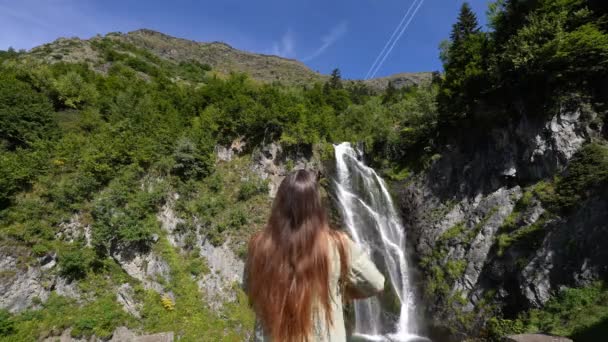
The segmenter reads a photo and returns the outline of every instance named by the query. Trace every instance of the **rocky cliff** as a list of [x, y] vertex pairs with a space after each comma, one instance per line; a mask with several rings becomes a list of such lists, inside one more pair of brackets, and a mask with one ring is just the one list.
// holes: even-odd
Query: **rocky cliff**
[[[548, 117], [525, 115], [509, 122], [507, 126], [494, 129], [484, 138], [471, 145], [446, 145], [428, 169], [395, 186], [416, 260], [422, 273], [419, 285], [423, 299], [423, 309], [434, 332], [444, 329], [456, 341], [468, 336], [483, 336], [487, 321], [492, 317], [514, 317], [519, 313], [532, 308], [540, 308], [563, 287], [583, 287], [608, 276], [608, 254], [605, 243], [608, 239], [608, 202], [605, 178], [608, 152], [604, 144], [594, 149], [589, 145], [603, 141], [601, 116], [585, 103], [577, 102], [560, 107]], [[570, 181], [582, 183], [580, 169], [588, 166], [594, 171], [582, 171], [585, 177], [595, 178], [598, 182], [578, 187], [580, 197], [564, 209], [557, 198]]]

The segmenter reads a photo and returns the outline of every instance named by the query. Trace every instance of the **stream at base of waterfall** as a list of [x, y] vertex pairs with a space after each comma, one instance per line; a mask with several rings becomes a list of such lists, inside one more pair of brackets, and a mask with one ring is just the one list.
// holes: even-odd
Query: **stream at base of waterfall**
[[[336, 172], [333, 182], [334, 193], [345, 227], [352, 239], [368, 253], [386, 277], [385, 292], [379, 297], [355, 301], [354, 307], [355, 315], [354, 335], [351, 341], [428, 341], [428, 339], [417, 335], [418, 329], [416, 322], [413, 318], [415, 306], [413, 293], [410, 287], [406, 249], [405, 231], [384, 181], [376, 172], [361, 161], [362, 153], [348, 143], [335, 144]], [[396, 303], [399, 307], [398, 312], [391, 312], [390, 307], [395, 308]]]

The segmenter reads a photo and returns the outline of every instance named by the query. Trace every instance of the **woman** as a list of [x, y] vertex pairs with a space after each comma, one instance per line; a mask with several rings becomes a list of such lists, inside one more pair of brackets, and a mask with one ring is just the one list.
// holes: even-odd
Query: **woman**
[[328, 225], [325, 209], [322, 205], [315, 175], [307, 170], [298, 170], [289, 174], [282, 182], [275, 197], [269, 220], [265, 229], [252, 237], [249, 246], [244, 285], [256, 317], [255, 341], [296, 342], [346, 341], [342, 305], [343, 297], [366, 298], [383, 290], [384, 278], [366, 254], [344, 234], [331, 229]]

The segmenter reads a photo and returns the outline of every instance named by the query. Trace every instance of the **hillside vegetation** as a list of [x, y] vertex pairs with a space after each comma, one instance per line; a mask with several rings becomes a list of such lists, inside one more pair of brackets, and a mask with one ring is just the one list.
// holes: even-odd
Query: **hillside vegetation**
[[[0, 53], [0, 249], [6, 260], [0, 279], [6, 288], [31, 275], [40, 295], [22, 297], [12, 289], [4, 294], [9, 310], [0, 312], [0, 339], [29, 341], [55, 335], [70, 327], [72, 336], [108, 338], [119, 325], [147, 332], [172, 331], [185, 340], [240, 340], [252, 331], [252, 318], [245, 297], [234, 282], [233, 297], [218, 310], [203, 284], [211, 275], [201, 244], [206, 242], [218, 248], [226, 245], [242, 259], [248, 237], [264, 224], [270, 203], [267, 184], [252, 171], [249, 153], [265, 142], [279, 141], [286, 150], [306, 149], [314, 145], [321, 155], [331, 155], [331, 141], [363, 141], [399, 152], [401, 128], [434, 111], [432, 98], [438, 87], [431, 85], [393, 89], [390, 96], [375, 95], [363, 84], [343, 83], [337, 70], [324, 81], [301, 86], [261, 83], [244, 74], [228, 73], [192, 59], [164, 59], [154, 50], [111, 36], [86, 41], [62, 40], [26, 53], [11, 50]], [[129, 251], [160, 267], [157, 274], [135, 279], [123, 254]], [[245, 147], [241, 155], [228, 162], [216, 162], [215, 146], [229, 146], [237, 140]], [[140, 314], [126, 313], [115, 294], [126, 286]], [[169, 232], [158, 219], [168, 209], [180, 222]], [[56, 287], [66, 281], [71, 292], [66, 294]], [[141, 32], [150, 39], [160, 35]]]
[[[598, 114], [585, 119], [595, 133], [554, 174], [508, 180], [525, 191], [492, 242], [496, 258], [524, 249], [518, 262], [528, 262], [546, 234], [545, 223], [568, 218], [586, 205], [605, 202], [608, 193], [606, 131], [608, 88], [608, 12], [604, 2], [579, 0], [499, 0], [490, 5], [488, 33], [481, 30], [469, 7], [465, 6], [449, 40], [441, 46], [445, 73], [404, 75], [364, 82], [342, 80], [338, 69], [328, 76], [315, 73], [297, 61], [242, 52], [221, 43], [198, 43], [145, 30], [88, 39], [61, 39], [26, 52], [0, 51], [0, 257], [0, 285], [7, 289], [0, 299], [0, 341], [31, 341], [57, 335], [70, 327], [72, 336], [108, 338], [118, 325], [145, 332], [173, 331], [183, 340], [240, 341], [252, 332], [253, 316], [237, 281], [231, 284], [232, 298], [216, 306], [204, 283], [212, 273], [202, 250], [203, 246], [226, 247], [243, 259], [247, 238], [264, 225], [270, 204], [267, 181], [254, 171], [252, 153], [275, 141], [287, 152], [313, 151], [320, 159], [332, 159], [331, 143], [343, 141], [362, 142], [369, 159], [400, 190], [427, 174], [456, 148], [471, 160], [486, 150], [491, 131], [506, 130], [524, 117], [549, 121], [558, 108], [573, 108]], [[466, 260], [450, 260], [449, 249], [453, 244], [471, 248], [473, 239], [501, 208], [491, 208], [476, 224], [457, 223], [434, 242], [433, 251], [418, 261], [431, 316], [444, 317], [452, 336], [496, 340], [507, 333], [543, 331], [572, 336], [600, 336], [607, 322], [606, 289], [600, 278], [553, 295], [546, 305], [533, 308], [507, 305], [490, 292], [472, 305], [451, 287], [467, 272]], [[135, 251], [148, 263], [164, 260], [157, 273], [137, 280], [120, 253]], [[43, 297], [29, 296], [8, 306], [11, 285], [31, 273]], [[540, 202], [547, 210], [538, 224], [525, 224], [523, 209]], [[117, 299], [117, 291], [128, 286], [139, 313], [133, 314]], [[241, 153], [230, 161], [219, 160], [217, 146], [242, 145]], [[429, 217], [444, 215], [457, 205], [452, 199], [443, 198], [442, 208], [424, 213]], [[168, 229], [159, 217], [170, 211], [178, 223]], [[484, 187], [474, 191], [486, 195]]]
[[[608, 274], [603, 266], [606, 231], [608, 149], [607, 138], [608, 70], [608, 8], [604, 2], [579, 0], [499, 0], [490, 4], [488, 12], [488, 31], [482, 30], [472, 9], [465, 2], [449, 39], [442, 43], [441, 54], [445, 71], [439, 82], [437, 123], [431, 148], [436, 162], [429, 171], [412, 180], [416, 186], [434, 194], [422, 207], [426, 209], [419, 221], [414, 220], [415, 232], [424, 238], [418, 242], [428, 317], [438, 329], [446, 329], [448, 335], [457, 340], [472, 336], [484, 340], [498, 340], [506, 334], [536, 332], [569, 336], [578, 341], [596, 341], [608, 336], [605, 298], [608, 293], [605, 283]], [[564, 120], [573, 125], [566, 128]]]

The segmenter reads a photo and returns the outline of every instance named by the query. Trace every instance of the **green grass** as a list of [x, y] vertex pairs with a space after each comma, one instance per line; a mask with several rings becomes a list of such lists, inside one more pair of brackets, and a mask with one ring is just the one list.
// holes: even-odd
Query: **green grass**
[[200, 291], [196, 282], [192, 277], [188, 265], [187, 258], [174, 249], [165, 238], [162, 238], [155, 247], [156, 252], [160, 254], [171, 268], [171, 278], [167, 285], [167, 290], [174, 294], [174, 310], [168, 310], [163, 304], [161, 295], [153, 291], [147, 291], [145, 295], [144, 304], [142, 312], [144, 329], [151, 332], [173, 331], [183, 341], [198, 341], [202, 339], [214, 341], [242, 341], [242, 336], [238, 331], [253, 331], [253, 314], [249, 308], [246, 298], [239, 288], [234, 289], [237, 294], [237, 300], [233, 303], [228, 304], [219, 315], [213, 312], [205, 303], [205, 294]]
[[[95, 254], [93, 250], [82, 246], [82, 239], [73, 244], [51, 240], [55, 232], [48, 226], [56, 226], [59, 222], [66, 221], [70, 214], [61, 211], [53, 212], [54, 204], [39, 200], [37, 193], [31, 193], [20, 202], [26, 204], [12, 210], [7, 219], [14, 223], [3, 234], [17, 232], [34, 243], [36, 253], [41, 254], [56, 250], [59, 256], [58, 272], [74, 280], [85, 302], [79, 303], [72, 299], [54, 295], [37, 310], [29, 310], [16, 315], [0, 312], [0, 341], [30, 341], [61, 334], [63, 330], [71, 327], [73, 336], [89, 337], [94, 334], [99, 337], [109, 337], [116, 327], [123, 325], [151, 333], [171, 330], [184, 341], [214, 340], [229, 341], [241, 341], [244, 333], [253, 331], [253, 314], [249, 307], [246, 296], [238, 286], [234, 286], [235, 301], [225, 304], [219, 312], [215, 312], [206, 305], [206, 294], [201, 292], [197, 284], [200, 277], [210, 272], [205, 260], [200, 258], [198, 249], [192, 242], [192, 248], [184, 251], [173, 249], [157, 226], [153, 230], [161, 235], [159, 242], [150, 245], [170, 266], [171, 278], [161, 283], [175, 298], [172, 311], [163, 304], [163, 296], [151, 290], [144, 290], [140, 283], [126, 274], [112, 258]], [[207, 227], [221, 227], [221, 243], [230, 237], [232, 249], [242, 258], [250, 234], [263, 227], [270, 207], [270, 198], [257, 187], [252, 195], [237, 202], [243, 184], [249, 179], [261, 184], [249, 170], [250, 157], [238, 157], [232, 162], [218, 165], [216, 173], [207, 178], [180, 185], [178, 191], [183, 194], [175, 209], [181, 216], [199, 215]], [[159, 191], [168, 192], [168, 186], [177, 180], [168, 179], [151, 187], [151, 192], [139, 191], [137, 176], [126, 172], [115, 180], [100, 196], [109, 199], [116, 207], [141, 216], [136, 221], [141, 222], [159, 207]], [[134, 298], [142, 304], [141, 320], [128, 315], [116, 300], [116, 287], [123, 283], [130, 283], [134, 290]], [[187, 221], [180, 229], [192, 236], [192, 222]], [[95, 222], [96, 218], [85, 212], [81, 216], [83, 222]], [[23, 253], [23, 263], [33, 262], [30, 253]], [[37, 230], [23, 232], [26, 225]], [[14, 275], [7, 273], [0, 276], [9, 277]], [[38, 221], [41, 216], [46, 218], [44, 222]]]
[[586, 287], [578, 288], [566, 288], [557, 295], [549, 300], [542, 309], [534, 309], [521, 314], [515, 319], [507, 319], [493, 318], [488, 321], [487, 332], [491, 339], [498, 341], [500, 337], [510, 334], [519, 333], [535, 333], [539, 332], [561, 336], [568, 336], [578, 342], [598, 341], [605, 337], [608, 330], [608, 289], [599, 281]]
[[79, 337], [88, 337], [92, 335], [102, 338], [109, 338], [117, 326], [133, 326], [134, 319], [122, 310], [122, 307], [118, 304], [114, 293], [106, 293], [106, 294], [82, 305], [77, 304], [75, 300], [52, 294], [46, 303], [42, 304], [42, 310], [27, 310], [10, 318], [12, 322], [13, 331], [7, 334], [0, 334], [0, 341], [32, 341], [52, 335], [57, 335], [67, 328], [72, 327], [72, 336]]
[[215, 173], [204, 180], [183, 185], [178, 191], [182, 195], [176, 204], [176, 210], [180, 217], [187, 220], [195, 215], [203, 227], [202, 232], [214, 246], [219, 246], [230, 239], [230, 246], [237, 255], [242, 255], [250, 236], [256, 231], [263, 228], [270, 210], [271, 202], [267, 194], [268, 187], [266, 182], [258, 178], [249, 168], [251, 161], [250, 156], [234, 157], [231, 162], [217, 164]]
[[465, 233], [466, 229], [466, 227], [463, 222], [459, 222], [444, 232], [439, 236], [438, 241], [440, 243], [449, 242], [449, 241], [460, 237]]
[[505, 251], [517, 242], [528, 239], [533, 240], [541, 235], [543, 226], [551, 215], [549, 211], [539, 217], [536, 222], [522, 227], [522, 214], [535, 203], [541, 203], [546, 207], [550, 208], [555, 201], [555, 188], [554, 183], [543, 180], [527, 188], [515, 205], [511, 213], [507, 216], [498, 230], [498, 235], [496, 236], [497, 256], [503, 256]]
[[518, 229], [511, 233], [503, 233], [499, 234], [497, 238], [497, 242], [498, 248], [497, 255], [502, 256], [506, 250], [512, 245], [518, 242], [527, 240], [528, 242], [533, 243], [537, 242], [539, 235], [544, 235], [543, 229], [549, 218], [549, 214], [543, 214], [538, 220], [528, 226], [522, 227]]
[[397, 181], [403, 181], [407, 179], [413, 174], [411, 170], [410, 169], [406, 167], [402, 168], [398, 168], [392, 167], [394, 168], [390, 168], [386, 173], [386, 175], [390, 180]]
[[450, 260], [446, 263], [445, 268], [446, 274], [453, 280], [455, 280], [459, 278], [463, 275], [467, 265], [465, 260]]

